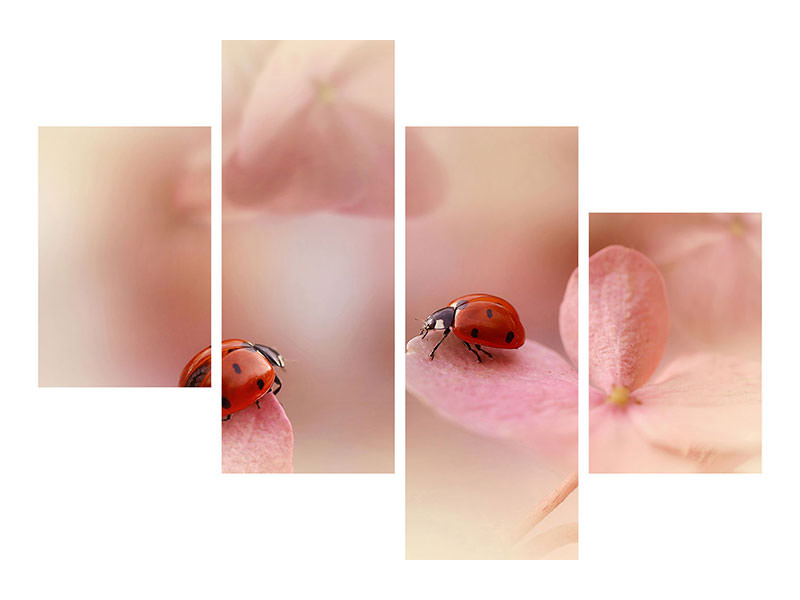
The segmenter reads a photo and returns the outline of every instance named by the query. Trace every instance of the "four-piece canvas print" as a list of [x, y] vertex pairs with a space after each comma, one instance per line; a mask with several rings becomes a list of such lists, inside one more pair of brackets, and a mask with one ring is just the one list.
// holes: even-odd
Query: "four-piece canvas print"
[[[405, 356], [405, 455], [406, 557], [410, 559], [577, 559], [579, 396], [588, 400], [589, 477], [610, 473], [759, 473], [761, 469], [761, 214], [591, 212], [588, 221], [588, 254], [579, 256], [578, 127], [404, 127], [404, 172], [395, 172], [395, 49], [392, 41], [227, 41], [222, 43], [221, 227], [221, 346], [212, 345], [211, 127], [42, 127], [39, 131], [39, 385], [45, 387], [153, 387], [214, 388], [219, 401], [222, 473], [394, 473], [395, 465], [396, 357]], [[405, 288], [395, 290], [395, 177], [405, 180]], [[404, 340], [395, 337], [395, 292], [405, 295]], [[580, 369], [587, 369], [588, 389], [580, 390]]]

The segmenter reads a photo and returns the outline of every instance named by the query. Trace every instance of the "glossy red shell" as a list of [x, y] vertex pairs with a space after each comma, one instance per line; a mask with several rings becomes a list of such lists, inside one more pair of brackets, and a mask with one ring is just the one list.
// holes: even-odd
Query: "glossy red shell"
[[456, 309], [453, 330], [454, 335], [466, 342], [488, 347], [515, 349], [523, 345], [525, 341], [525, 331], [517, 312], [515, 308], [507, 301], [499, 297], [486, 294], [470, 294], [456, 299], [448, 305]]
[[[275, 378], [275, 372], [271, 363], [247, 341], [239, 339], [231, 339], [222, 341], [222, 418], [235, 413], [254, 403], [268, 393]], [[211, 351], [210, 346], [195, 354], [182, 371], [179, 386], [210, 387]]]
[[[223, 401], [222, 416], [225, 417], [241, 410], [254, 403], [267, 394], [275, 378], [275, 372], [271, 363], [249, 343], [242, 340], [227, 340], [223, 345], [222, 376], [222, 395]], [[229, 405], [226, 409], [226, 400]]]

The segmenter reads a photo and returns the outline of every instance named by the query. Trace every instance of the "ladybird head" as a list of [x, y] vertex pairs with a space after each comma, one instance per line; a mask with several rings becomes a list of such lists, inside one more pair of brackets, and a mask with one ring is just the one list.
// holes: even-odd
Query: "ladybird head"
[[427, 317], [419, 333], [424, 339], [429, 331], [434, 330], [443, 330], [452, 328], [455, 316], [455, 309], [452, 307], [446, 307], [436, 311]]
[[253, 344], [257, 351], [263, 355], [273, 366], [278, 367], [285, 368], [285, 362], [282, 356], [276, 349], [266, 346], [258, 344]]

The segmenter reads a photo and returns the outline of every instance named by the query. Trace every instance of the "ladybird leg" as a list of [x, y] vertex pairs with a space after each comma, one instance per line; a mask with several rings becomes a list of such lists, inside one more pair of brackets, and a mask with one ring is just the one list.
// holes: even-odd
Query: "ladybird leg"
[[438, 343], [435, 346], [429, 356], [430, 356], [431, 360], [435, 359], [434, 358], [434, 354], [436, 350], [439, 346], [449, 334], [450, 333], [450, 329], [445, 329], [442, 337]]
[[472, 348], [470, 344], [464, 340], [463, 344], [464, 343], [468, 350], [469, 350], [473, 353], [474, 353], [478, 360], [478, 362], [482, 362], [480, 356], [476, 350]]
[[478, 351], [482, 352], [491, 358], [493, 358], [493, 355], [487, 351], [482, 348], [479, 344], [475, 344], [475, 348], [476, 347]]
[[231, 419], [231, 415], [230, 414], [228, 415], [223, 419], [222, 418], [222, 422], [229, 421]]
[[260, 402], [260, 400], [257, 400], [255, 403], [258, 409], [261, 409]]
[[277, 374], [275, 374], [274, 382], [273, 383], [277, 382], [278, 386], [276, 389], [272, 390], [273, 395], [277, 395], [277, 394], [280, 390], [282, 387], [282, 383]]

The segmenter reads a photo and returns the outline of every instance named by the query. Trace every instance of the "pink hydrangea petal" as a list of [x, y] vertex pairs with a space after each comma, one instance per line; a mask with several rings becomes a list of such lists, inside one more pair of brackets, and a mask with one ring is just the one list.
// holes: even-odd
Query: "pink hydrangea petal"
[[428, 356], [440, 337], [441, 333], [433, 332], [425, 340], [417, 337], [408, 342], [406, 359], [407, 387], [412, 394], [444, 417], [471, 431], [488, 436], [513, 439], [557, 459], [561, 462], [572, 464], [577, 457], [577, 373], [559, 354], [542, 345], [530, 340], [517, 350], [489, 349], [495, 356], [480, 363], [453, 334], [438, 348], [434, 361]]
[[661, 267], [669, 288], [669, 296], [674, 325], [683, 335], [700, 344], [700, 348], [713, 349], [756, 357], [760, 356], [761, 326], [761, 252], [755, 252], [747, 236], [727, 232], [714, 242], [697, 249], [693, 254]]
[[250, 164], [263, 158], [272, 159], [263, 155], [263, 150], [278, 139], [286, 123], [312, 106], [331, 106], [323, 100], [325, 89], [341, 91], [343, 80], [347, 78], [348, 56], [356, 52], [363, 42], [347, 41], [309, 41], [295, 42], [290, 41], [279, 43], [266, 59], [252, 88], [242, 112], [242, 121], [238, 136], [238, 150], [244, 164]]
[[615, 384], [634, 390], [644, 384], [657, 368], [667, 342], [669, 325], [669, 312], [663, 278], [653, 263], [640, 252], [620, 246], [610, 246], [593, 255], [589, 262], [589, 330], [590, 381], [603, 391], [610, 391]]
[[640, 246], [661, 269], [673, 262], [688, 259], [705, 248], [737, 238], [756, 241], [757, 253], [760, 258], [761, 217], [760, 213], [671, 213], [669, 214], [646, 214], [634, 215], [630, 226], [638, 228], [645, 234]]
[[645, 253], [661, 271], [667, 287], [672, 329], [669, 352], [674, 346], [701, 351], [719, 351], [755, 359], [760, 358], [761, 308], [761, 215], [757, 213], [678, 213], [674, 214], [635, 214], [591, 215], [593, 244], [605, 239], [633, 247]]
[[223, 190], [226, 199], [240, 203], [269, 205], [270, 209], [286, 212], [304, 212], [320, 210], [387, 216], [392, 216], [394, 199], [393, 46], [390, 42], [282, 42], [269, 56], [243, 114], [235, 147], [227, 153], [223, 173]]
[[591, 408], [604, 404], [606, 400], [606, 394], [590, 386], [589, 403]]
[[717, 243], [730, 234], [728, 216], [720, 214], [688, 213], [642, 213], [631, 215], [631, 221], [625, 226], [635, 230], [640, 238], [634, 246], [646, 253], [651, 260], [661, 267], [675, 261], [684, 260], [705, 247]]
[[230, 420], [222, 423], [222, 471], [228, 473], [285, 473], [292, 472], [293, 432], [291, 425], [282, 406], [271, 393], [260, 400], [261, 409], [253, 405], [232, 415]]
[[630, 406], [630, 420], [653, 445], [694, 461], [713, 471], [724, 460], [724, 466], [718, 470], [729, 470], [729, 458], [741, 462], [761, 452], [761, 363], [736, 358], [710, 354], [694, 354], [680, 357], [674, 361], [652, 382], [638, 390], [635, 396], [642, 404]]
[[254, 87], [259, 80], [260, 75], [272, 52], [280, 46], [281, 42], [272, 40], [237, 40], [222, 42], [222, 115], [223, 137], [223, 157], [226, 147], [233, 144], [239, 133], [239, 126], [246, 106]]
[[700, 469], [695, 464], [653, 445], [632, 422], [630, 407], [625, 408], [601, 402], [602, 396], [601, 392], [595, 392], [595, 400], [590, 411], [589, 451], [589, 468], [591, 473], [655, 473], [696, 472]]
[[576, 268], [573, 272], [568, 282], [560, 308], [559, 317], [559, 326], [563, 345], [568, 356], [574, 365], [578, 366], [578, 269]]

